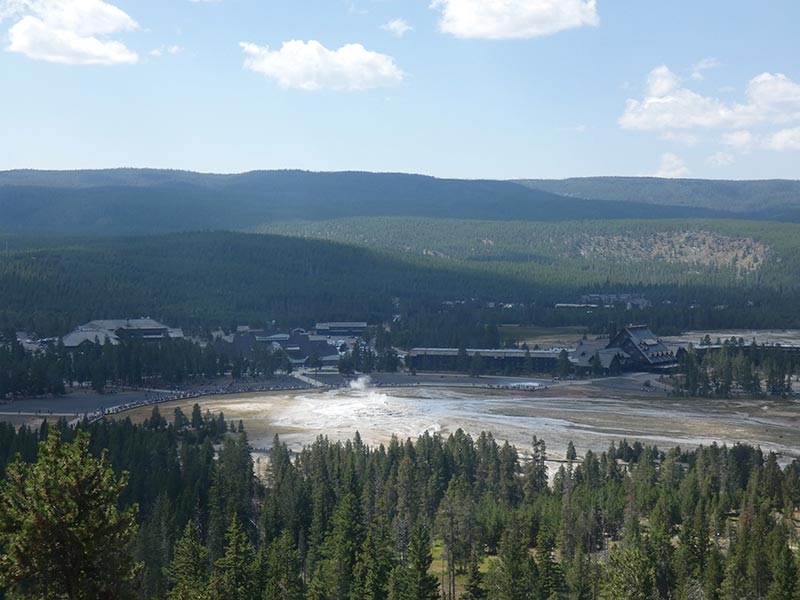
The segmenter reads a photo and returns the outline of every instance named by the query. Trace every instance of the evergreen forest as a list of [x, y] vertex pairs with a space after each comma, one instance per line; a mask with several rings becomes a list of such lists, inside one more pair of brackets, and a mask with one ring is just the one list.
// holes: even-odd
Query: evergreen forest
[[[791, 328], [799, 326], [797, 226], [767, 223], [744, 226], [726, 221], [694, 224], [631, 222], [553, 225], [474, 222], [399, 221], [379, 219], [315, 225], [313, 229], [282, 228], [279, 232], [305, 236], [204, 232], [128, 238], [36, 238], [6, 235], [0, 257], [0, 327], [55, 337], [91, 319], [148, 316], [191, 331], [248, 324], [259, 326], [274, 322], [284, 329], [327, 320], [365, 320], [373, 324], [395, 320], [398, 337], [408, 346], [444, 346], [461, 331], [480, 325], [516, 323], [544, 326], [583, 326], [594, 332], [604, 332], [609, 321], [648, 323], [663, 336], [687, 330], [733, 328]], [[647, 303], [629, 308], [622, 302], [586, 309], [580, 306], [581, 296], [597, 293], [643, 296]], [[708, 252], [695, 259], [683, 252], [672, 258], [677, 246], [668, 240], [682, 235], [681, 248], [701, 247]], [[654, 242], [661, 244], [658, 259], [647, 258]], [[556, 304], [579, 305], [559, 309]]]
[[192, 414], [161, 415], [157, 406], [144, 424], [106, 420], [70, 429], [62, 422], [36, 430], [0, 425], [0, 580], [7, 598], [199, 598], [227, 600], [474, 599], [516, 600], [681, 598], [794, 600], [798, 599], [797, 512], [800, 507], [800, 462], [781, 465], [777, 456], [746, 445], [662, 450], [622, 440], [604, 452], [579, 455], [570, 444], [564, 463], [548, 463], [545, 443], [533, 436], [530, 448], [515, 448], [484, 433], [474, 439], [460, 430], [447, 437], [428, 433], [415, 440], [394, 439], [386, 446], [367, 448], [359, 438], [340, 444], [321, 437], [297, 454], [277, 439], [257, 479], [245, 431], [195, 408]]

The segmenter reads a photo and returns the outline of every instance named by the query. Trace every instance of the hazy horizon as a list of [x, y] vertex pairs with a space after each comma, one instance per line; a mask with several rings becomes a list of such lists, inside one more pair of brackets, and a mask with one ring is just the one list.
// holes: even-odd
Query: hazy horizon
[[653, 175], [628, 175], [612, 174], [578, 175], [559, 177], [542, 177], [524, 176], [498, 179], [486, 177], [453, 177], [421, 172], [408, 172], [392, 170], [380, 171], [357, 169], [321, 170], [288, 167], [284, 168], [257, 168], [239, 171], [201, 171], [189, 169], [162, 167], [140, 166], [114, 166], [110, 167], [62, 168], [44, 168], [22, 167], [7, 169], [0, 169], [0, 173], [24, 172], [53, 173], [86, 172], [101, 172], [126, 170], [137, 171], [161, 171], [189, 173], [200, 175], [210, 175], [229, 176], [244, 175], [252, 173], [282, 171], [327, 174], [349, 173], [388, 174], [428, 177], [435, 179], [474, 181], [480, 180], [513, 182], [529, 180], [547, 180], [560, 181], [574, 179], [659, 179], [673, 181], [688, 180], [724, 182], [729, 181], [737, 182], [760, 181], [800, 181], [800, 178], [782, 177], [775, 177], [759, 179], [739, 178], [730, 178], [692, 177], [674, 178], [660, 177]]

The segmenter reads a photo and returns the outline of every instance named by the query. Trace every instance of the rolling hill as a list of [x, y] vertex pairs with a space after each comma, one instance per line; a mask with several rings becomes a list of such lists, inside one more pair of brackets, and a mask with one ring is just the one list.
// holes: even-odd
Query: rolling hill
[[445, 261], [468, 264], [492, 264], [500, 270], [511, 270], [541, 281], [558, 281], [560, 286], [568, 286], [570, 279], [586, 286], [607, 281], [615, 284], [750, 286], [796, 289], [800, 282], [800, 225], [753, 221], [710, 220], [616, 220], [549, 223], [382, 217], [280, 223], [260, 228], [261, 232], [340, 242], [419, 257], [429, 256]]
[[111, 235], [129, 235], [215, 229], [238, 230], [290, 220], [319, 220], [367, 216], [424, 217], [514, 221], [549, 221], [611, 219], [710, 218], [743, 216], [720, 208], [663, 205], [627, 200], [568, 197], [507, 181], [439, 179], [417, 175], [364, 173], [360, 172], [316, 173], [297, 171], [262, 171], [232, 175], [219, 175], [163, 170], [120, 169], [101, 171], [0, 171], [0, 232]]
[[519, 183], [531, 188], [574, 198], [593, 199], [620, 202], [643, 203], [658, 206], [682, 206], [727, 211], [742, 218], [769, 220], [800, 221], [800, 181], [787, 180], [733, 181], [685, 179], [668, 179], [648, 177], [590, 177], [558, 180], [520, 180]]

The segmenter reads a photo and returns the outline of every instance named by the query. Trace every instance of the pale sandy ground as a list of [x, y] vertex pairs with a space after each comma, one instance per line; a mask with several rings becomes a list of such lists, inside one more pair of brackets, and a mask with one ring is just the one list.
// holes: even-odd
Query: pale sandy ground
[[759, 344], [800, 345], [800, 330], [718, 330], [716, 331], [690, 331], [678, 336], [666, 336], [663, 339], [669, 342], [678, 343], [692, 343], [697, 345], [707, 334], [714, 343], [718, 337], [723, 341], [732, 337], [744, 339], [747, 345], [754, 341]]
[[[800, 401], [778, 399], [742, 400], [676, 399], [657, 392], [627, 391], [620, 394], [596, 386], [577, 383], [543, 392], [450, 389], [431, 387], [386, 389], [372, 388], [257, 394], [200, 399], [203, 410], [223, 411], [227, 420], [243, 421], [252, 445], [259, 450], [269, 447], [276, 432], [295, 451], [322, 435], [338, 441], [352, 438], [357, 430], [369, 445], [386, 444], [394, 433], [401, 438], [415, 437], [426, 431], [449, 433], [461, 428], [472, 435], [488, 430], [500, 441], [508, 440], [523, 450], [529, 447], [533, 434], [545, 439], [550, 457], [562, 458], [571, 439], [581, 455], [586, 449], [605, 450], [613, 440], [637, 440], [666, 449], [673, 446], [694, 447], [702, 444], [746, 442], [780, 454], [783, 463], [800, 456]], [[192, 400], [159, 405], [162, 415], [170, 419], [176, 405], [190, 415]], [[123, 413], [138, 421], [150, 414], [151, 406]]]

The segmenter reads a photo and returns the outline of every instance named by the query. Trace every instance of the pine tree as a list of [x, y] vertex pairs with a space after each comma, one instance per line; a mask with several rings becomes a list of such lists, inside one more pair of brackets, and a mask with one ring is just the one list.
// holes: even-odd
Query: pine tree
[[193, 407], [191, 419], [191, 426], [194, 430], [198, 432], [202, 429], [204, 425], [204, 421], [201, 410], [199, 404], [195, 403]]
[[565, 574], [569, 600], [590, 600], [593, 598], [592, 591], [592, 566], [589, 557], [584, 553], [582, 548], [580, 547], [572, 560], [565, 567]]
[[[725, 600], [739, 600], [743, 591], [747, 590], [749, 583], [746, 576], [746, 549], [745, 540], [738, 538], [733, 541], [728, 553], [725, 568], [723, 581], [721, 587], [721, 597]], [[740, 531], [744, 531], [744, 527], [740, 527]]]
[[287, 530], [281, 537], [274, 541], [270, 549], [267, 567], [267, 583], [264, 600], [303, 600], [303, 585], [301, 575], [301, 561], [298, 553]]
[[215, 562], [215, 571], [211, 583], [211, 595], [213, 600], [255, 600], [254, 551], [245, 533], [235, 514], [229, 526], [226, 537], [227, 543], [222, 557]]
[[437, 529], [444, 542], [443, 551], [447, 559], [447, 588], [444, 593], [451, 600], [455, 599], [455, 580], [457, 567], [466, 563], [472, 553], [474, 530], [474, 505], [470, 493], [470, 488], [463, 476], [451, 479], [450, 484], [439, 506], [436, 522]]
[[532, 502], [538, 495], [548, 492], [548, 474], [546, 462], [547, 457], [545, 440], [541, 440], [534, 436], [532, 442], [532, 455], [531, 459], [527, 465], [524, 477], [524, 489], [525, 497], [528, 502]]
[[529, 553], [527, 536], [523, 534], [522, 529], [513, 518], [502, 537], [498, 556], [499, 560], [494, 564], [490, 576], [491, 597], [497, 600], [537, 600], [540, 596], [541, 587], [537, 565]]
[[[250, 514], [254, 482], [252, 459], [246, 435], [243, 434], [237, 438], [226, 438], [214, 467], [214, 482], [210, 491], [209, 548], [213, 559], [220, 558], [225, 541], [225, 533], [230, 515], [235, 515], [238, 523], [246, 523]], [[224, 418], [221, 413], [218, 422]]]
[[323, 559], [318, 565], [309, 592], [309, 598], [316, 599], [346, 600], [350, 597], [357, 554], [362, 542], [363, 535], [360, 521], [359, 506], [354, 494], [347, 493], [337, 507], [333, 517], [333, 528], [323, 544]]
[[143, 522], [136, 540], [136, 557], [143, 562], [143, 570], [141, 580], [141, 593], [148, 597], [163, 597], [166, 586], [164, 571], [172, 559], [172, 551], [176, 536], [175, 527], [176, 514], [166, 493], [160, 493], [156, 500], [147, 519]]
[[397, 562], [395, 558], [393, 548], [394, 544], [388, 520], [386, 515], [385, 503], [379, 502], [376, 515], [371, 524], [363, 545], [360, 551], [354, 573], [355, 581], [354, 585], [353, 596], [365, 600], [385, 600], [388, 596], [388, 589], [389, 577]]
[[53, 430], [39, 446], [39, 456], [36, 464], [25, 464], [20, 459], [8, 466], [5, 481], [0, 489], [0, 546], [5, 552], [0, 558], [0, 583], [21, 598], [66, 598], [79, 600], [122, 598], [128, 595], [137, 569], [128, 551], [129, 543], [136, 533], [136, 505], [121, 512], [117, 503], [127, 481], [127, 474], [116, 477], [104, 454], [98, 460], [89, 454], [89, 434], [79, 432], [72, 443], [62, 442], [59, 431]]
[[483, 576], [480, 571], [478, 556], [473, 554], [468, 567], [468, 577], [464, 592], [460, 595], [460, 600], [488, 600], [488, 595], [483, 585]]
[[439, 600], [440, 596], [437, 578], [429, 572], [433, 561], [428, 530], [419, 520], [412, 530], [409, 542], [407, 567], [397, 566], [392, 573], [389, 584], [389, 600]]
[[608, 564], [606, 566], [606, 575], [601, 598], [605, 600], [650, 600], [654, 597], [655, 587], [655, 577], [653, 568], [646, 555], [641, 548], [635, 546], [619, 547], [611, 552]]
[[168, 580], [173, 587], [167, 594], [168, 600], [205, 600], [210, 598], [208, 590], [209, 576], [209, 552], [201, 542], [198, 528], [194, 521], [188, 521], [182, 536], [175, 544], [172, 561], [165, 571]]
[[553, 557], [554, 541], [553, 535], [545, 528], [541, 528], [537, 537], [536, 556], [537, 565], [540, 577], [541, 592], [544, 598], [548, 598], [552, 595], [557, 595], [562, 587], [562, 575], [560, 567]]
[[570, 440], [567, 447], [566, 454], [566, 459], [569, 461], [573, 461], [577, 459], [577, 453], [574, 445], [572, 441]]
[[772, 581], [764, 600], [798, 600], [800, 597], [800, 582], [794, 557], [788, 544], [784, 543], [773, 569], [773, 577]]
[[711, 545], [709, 550], [707, 562], [703, 575], [703, 592], [707, 600], [719, 600], [720, 596], [720, 587], [722, 582], [724, 567], [723, 557], [721, 552], [715, 545]]

